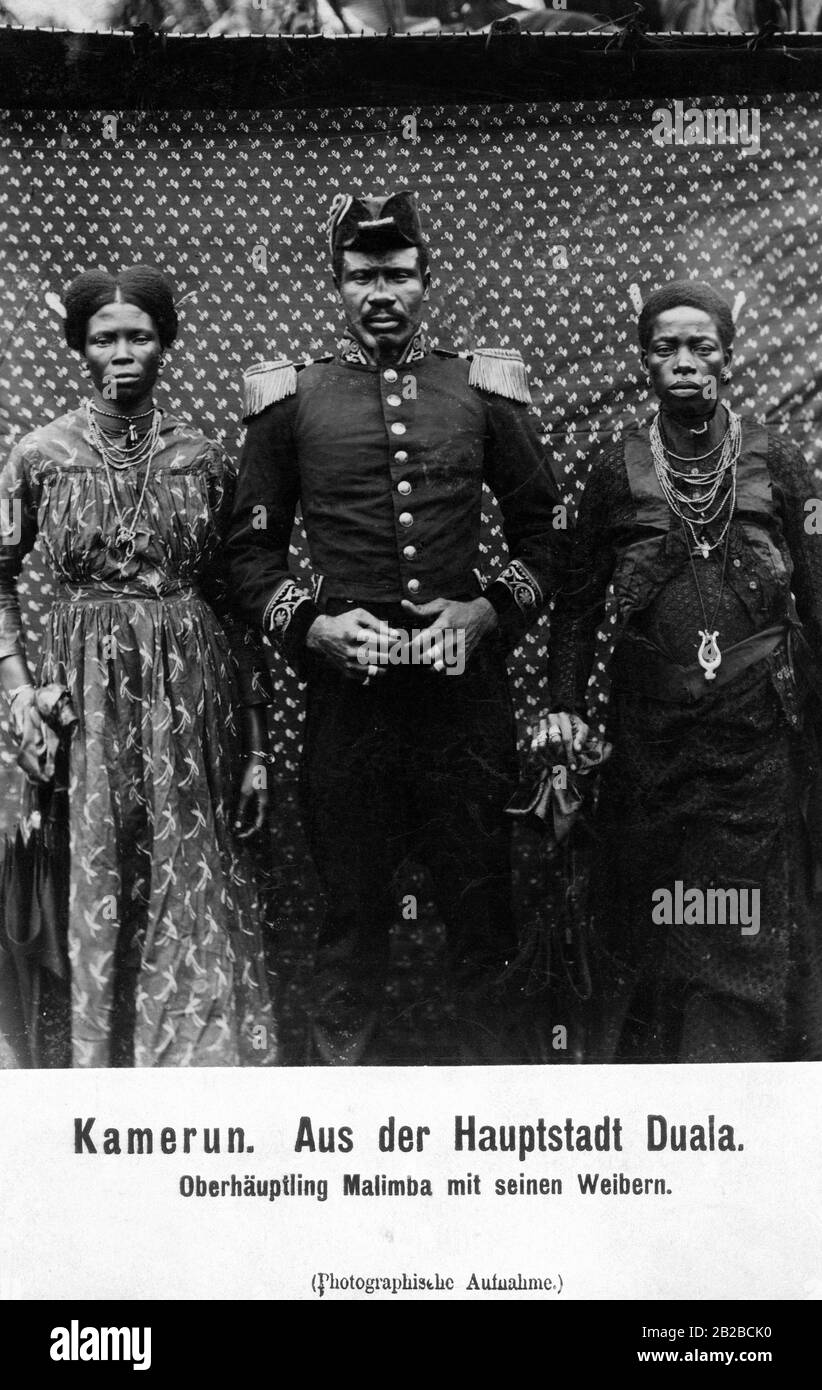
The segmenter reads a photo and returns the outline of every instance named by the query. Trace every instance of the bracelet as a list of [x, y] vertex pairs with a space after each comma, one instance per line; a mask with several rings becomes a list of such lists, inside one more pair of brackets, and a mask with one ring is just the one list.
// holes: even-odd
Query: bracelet
[[265, 763], [272, 765], [275, 761], [275, 754], [261, 750], [251, 750], [247, 756], [256, 758]]

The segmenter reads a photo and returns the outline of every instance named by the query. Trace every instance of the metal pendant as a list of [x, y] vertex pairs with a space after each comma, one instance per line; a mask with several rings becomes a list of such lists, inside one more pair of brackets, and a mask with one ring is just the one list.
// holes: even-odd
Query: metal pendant
[[122, 558], [116, 563], [123, 565], [130, 563], [134, 556], [136, 548], [137, 533], [133, 527], [120, 522], [115, 531], [113, 539], [113, 549], [121, 554]]
[[710, 633], [705, 630], [700, 630], [700, 636], [702, 640], [698, 653], [698, 660], [704, 671], [706, 681], [715, 679], [715, 673], [722, 660], [722, 655], [717, 641], [718, 630]]
[[126, 548], [134, 546], [136, 541], [136, 533], [133, 527], [129, 526], [124, 523], [119, 523], [115, 532], [115, 544], [119, 547]]

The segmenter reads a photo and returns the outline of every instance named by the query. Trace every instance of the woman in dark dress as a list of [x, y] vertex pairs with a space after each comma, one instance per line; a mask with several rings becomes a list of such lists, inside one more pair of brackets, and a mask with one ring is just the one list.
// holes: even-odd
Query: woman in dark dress
[[0, 547], [0, 676], [29, 773], [43, 777], [43, 732], [26, 657], [16, 583], [23, 559], [40, 534], [57, 589], [37, 676], [38, 686], [64, 685], [77, 718], [68, 747], [70, 870], [68, 949], [71, 972], [71, 1034], [74, 1066], [266, 1064], [276, 1058], [276, 1039], [261, 937], [261, 911], [242, 839], [263, 824], [268, 677], [255, 634], [232, 616], [220, 542], [232, 507], [236, 472], [220, 446], [155, 406], [153, 394], [163, 354], [175, 338], [177, 323], [172, 286], [159, 272], [139, 266], [115, 276], [91, 271], [74, 281], [66, 293], [66, 340], [85, 360], [92, 390], [79, 408], [37, 428], [16, 444], [0, 476], [0, 509], [14, 524]]
[[812, 525], [816, 493], [801, 453], [783, 435], [737, 417], [721, 398], [730, 375], [734, 326], [728, 305], [706, 284], [676, 281], [651, 295], [638, 320], [642, 361], [660, 406], [651, 424], [630, 433], [596, 459], [583, 494], [577, 523], [572, 578], [554, 613], [549, 658], [550, 714], [541, 723], [544, 741], [573, 760], [587, 737], [585, 697], [609, 585], [613, 583], [617, 636], [609, 668], [611, 686], [607, 734], [614, 751], [602, 774], [588, 906], [593, 995], [587, 1014], [587, 1061], [794, 1061], [822, 1057], [822, 958], [813, 907], [814, 855], [819, 845], [815, 774], [818, 671], [822, 662], [822, 539]]

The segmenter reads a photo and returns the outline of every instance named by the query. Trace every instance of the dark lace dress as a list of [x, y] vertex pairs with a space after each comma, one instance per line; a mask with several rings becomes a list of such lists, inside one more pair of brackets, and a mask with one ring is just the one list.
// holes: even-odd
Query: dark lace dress
[[[0, 476], [0, 507], [19, 524], [10, 544], [0, 546], [0, 657], [24, 651], [16, 582], [23, 558], [40, 534], [57, 585], [37, 679], [67, 685], [78, 718], [69, 747], [71, 1026], [74, 1066], [228, 1065], [274, 1061], [276, 1039], [261, 939], [261, 917], [252, 872], [230, 829], [241, 756], [238, 703], [267, 703], [267, 677], [254, 634], [231, 617], [222, 567], [221, 538], [231, 507], [236, 474], [221, 449], [188, 425], [166, 416], [150, 473], [135, 555], [127, 560], [115, 539], [118, 517], [102, 461], [90, 442], [85, 413], [78, 409], [32, 432], [14, 448]], [[130, 469], [113, 475], [120, 511], [128, 519], [139, 499], [144, 470]]]
[[[784, 1060], [822, 1057], [822, 954], [813, 897], [813, 849], [806, 816], [815, 770], [815, 731], [809, 705], [803, 710], [781, 650], [694, 703], [676, 703], [613, 684], [606, 725], [614, 753], [603, 774], [596, 821], [598, 839], [588, 892], [594, 994], [587, 1012], [587, 1060], [706, 1061]], [[617, 563], [637, 538], [636, 511], [621, 443], [600, 458], [592, 470], [580, 511], [574, 546], [573, 578], [554, 615], [549, 658], [552, 708], [585, 710], [585, 694], [609, 585]], [[817, 660], [822, 653], [822, 538], [806, 531], [804, 503], [814, 491], [799, 451], [770, 431], [767, 445], [772, 553], [782, 556], [806, 638]], [[664, 545], [633, 577], [634, 603], [623, 629], [639, 634], [679, 666], [694, 666], [704, 620], [683, 535], [673, 525]], [[767, 552], [747, 546], [738, 517], [731, 526], [725, 583], [721, 585], [722, 547], [696, 562], [705, 607], [726, 648], [786, 619], [791, 603], [789, 586], [777, 583]], [[674, 894], [676, 882], [704, 893], [720, 884], [758, 892], [758, 921], [743, 934], [738, 923], [684, 921], [665, 925], [652, 918], [653, 895], [662, 888]]]

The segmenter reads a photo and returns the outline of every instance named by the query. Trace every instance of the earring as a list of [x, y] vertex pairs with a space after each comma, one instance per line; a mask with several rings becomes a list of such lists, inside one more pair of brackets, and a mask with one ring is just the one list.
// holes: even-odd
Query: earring
[[728, 367], [722, 369], [720, 376], [721, 383], [727, 384], [731, 381], [732, 377], [732, 373]]

